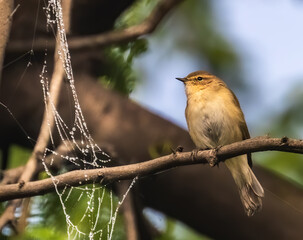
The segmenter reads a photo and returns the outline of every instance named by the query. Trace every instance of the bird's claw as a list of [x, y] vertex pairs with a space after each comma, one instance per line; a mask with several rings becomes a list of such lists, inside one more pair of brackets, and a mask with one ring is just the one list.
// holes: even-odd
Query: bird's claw
[[191, 153], [191, 157], [192, 161], [195, 161], [197, 159], [197, 155], [199, 151], [199, 149], [195, 148], [197, 149], [193, 149]]
[[192, 161], [195, 161], [197, 158], [198, 152], [201, 151], [209, 150], [211, 148], [196, 148], [192, 150], [191, 155]]
[[209, 165], [212, 167], [217, 166], [219, 167], [219, 162], [220, 162], [218, 158], [217, 159], [217, 154], [218, 150], [223, 146], [220, 145], [215, 148], [211, 149], [210, 156], [208, 160]]

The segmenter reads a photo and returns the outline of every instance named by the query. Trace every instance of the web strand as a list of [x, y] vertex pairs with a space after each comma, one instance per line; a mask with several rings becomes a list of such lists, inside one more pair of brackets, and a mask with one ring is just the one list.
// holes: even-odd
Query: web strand
[[[40, 75], [40, 79], [45, 107], [50, 102], [52, 107], [50, 112], [47, 113], [50, 118], [54, 118], [55, 128], [55, 132], [68, 149], [72, 152], [79, 152], [78, 156], [60, 155], [61, 159], [68, 162], [78, 169], [97, 168], [104, 168], [111, 158], [95, 143], [90, 133], [82, 111], [76, 90], [74, 78], [63, 19], [61, 3], [59, 0], [49, 0], [46, 7], [44, 9], [47, 20], [46, 29], [56, 29], [57, 35], [58, 55], [64, 69], [65, 76], [68, 82], [69, 91], [71, 92], [73, 104], [72, 105], [74, 117], [72, 126], [68, 126], [64, 121], [57, 110], [56, 105], [52, 103], [52, 98], [49, 87], [50, 84], [47, 73], [47, 62], [45, 59]], [[57, 194], [59, 198], [66, 221], [68, 239], [103, 239], [105, 235], [107, 239], [112, 239], [118, 211], [126, 196], [130, 189], [135, 184], [135, 178], [130, 185], [127, 191], [122, 198], [117, 204], [112, 191], [97, 183], [86, 185], [79, 181], [80, 187], [73, 187], [66, 185], [63, 190], [59, 190], [57, 177], [46, 164], [45, 159], [48, 154], [58, 155], [55, 150], [46, 148], [42, 162], [46, 172], [52, 180]], [[50, 133], [51, 146], [55, 147], [55, 143], [52, 130]], [[69, 142], [73, 143], [71, 148]], [[81, 140], [79, 144], [78, 136]]]

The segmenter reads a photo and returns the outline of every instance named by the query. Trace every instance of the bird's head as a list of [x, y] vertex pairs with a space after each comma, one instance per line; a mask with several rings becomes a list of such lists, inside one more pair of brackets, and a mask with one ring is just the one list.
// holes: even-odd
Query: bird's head
[[186, 77], [182, 78], [175, 78], [180, 81], [181, 81], [185, 84], [186, 90], [187, 95], [192, 95], [190, 94], [195, 93], [202, 90], [209, 89], [209, 91], [215, 91], [219, 87], [227, 87], [225, 83], [217, 77], [215, 75], [211, 74], [206, 71], [196, 71], [187, 75]]
[[217, 78], [215, 76], [211, 74], [206, 71], [196, 71], [187, 75], [186, 77], [182, 78], [175, 78], [180, 81], [181, 81], [186, 85], [193, 85], [199, 86], [208, 84]]

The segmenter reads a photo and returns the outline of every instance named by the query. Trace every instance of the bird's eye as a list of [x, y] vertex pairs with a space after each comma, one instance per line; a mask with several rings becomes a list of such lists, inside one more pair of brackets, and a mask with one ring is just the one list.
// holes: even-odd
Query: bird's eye
[[200, 81], [204, 79], [202, 77], [198, 77], [198, 78], [196, 79]]

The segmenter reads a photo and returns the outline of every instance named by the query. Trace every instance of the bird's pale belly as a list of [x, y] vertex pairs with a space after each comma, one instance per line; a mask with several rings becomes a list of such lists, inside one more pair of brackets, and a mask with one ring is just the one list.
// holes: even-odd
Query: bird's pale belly
[[227, 109], [222, 102], [213, 102], [210, 104], [206, 104], [201, 107], [187, 107], [187, 122], [190, 134], [196, 146], [200, 148], [214, 148], [221, 145], [224, 145], [241, 140], [242, 138], [240, 130], [238, 126], [238, 122], [232, 118], [230, 113], [223, 109]]

